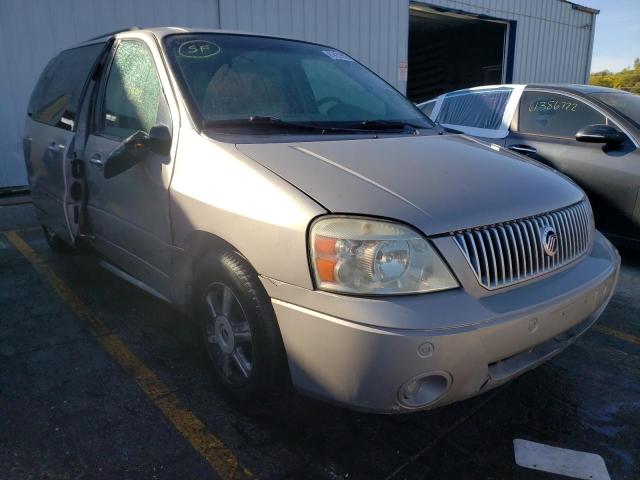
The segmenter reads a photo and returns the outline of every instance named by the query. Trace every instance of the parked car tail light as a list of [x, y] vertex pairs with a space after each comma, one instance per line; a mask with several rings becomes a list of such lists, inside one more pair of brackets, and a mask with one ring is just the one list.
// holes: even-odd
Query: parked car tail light
[[408, 227], [393, 222], [357, 217], [332, 217], [322, 217], [312, 225], [310, 233], [310, 256], [315, 279], [318, 288], [330, 291], [359, 294], [378, 294], [382, 295], [414, 293], [434, 291], [457, 287], [458, 284], [438, 254], [422, 236]]

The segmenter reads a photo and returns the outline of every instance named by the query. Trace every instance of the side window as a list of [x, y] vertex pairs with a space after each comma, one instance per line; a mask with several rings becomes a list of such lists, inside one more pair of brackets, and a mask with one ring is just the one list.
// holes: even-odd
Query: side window
[[606, 124], [605, 116], [575, 98], [559, 94], [531, 91], [525, 91], [520, 99], [519, 112], [518, 131], [522, 133], [528, 133], [555, 137], [574, 138], [578, 130], [587, 125], [598, 124]]
[[447, 124], [487, 129], [499, 129], [502, 123], [503, 116], [512, 91], [511, 89], [501, 88], [503, 89], [470, 91], [450, 94], [444, 98], [436, 121], [442, 124]]
[[[372, 95], [363, 85], [358, 83], [329, 61], [313, 59], [303, 59], [301, 63], [321, 114], [326, 114], [328, 110], [334, 107], [343, 109], [346, 121], [351, 117], [358, 117], [364, 113], [373, 119], [385, 117], [386, 113], [386, 103], [381, 99], [372, 100]], [[351, 109], [357, 110], [351, 115]]]
[[90, 71], [105, 46], [101, 43], [64, 51], [50, 61], [40, 77], [30, 99], [27, 113], [33, 120], [69, 130], [74, 130], [80, 105], [82, 90]]
[[150, 51], [143, 42], [132, 40], [125, 40], [120, 43], [111, 64], [106, 82], [102, 112], [102, 117], [98, 123], [100, 132], [109, 136], [124, 139], [138, 131], [148, 132], [152, 127], [161, 123], [171, 127], [169, 111], [162, 89], [154, 61]]
[[434, 107], [435, 107], [436, 101], [437, 100], [433, 100], [420, 105], [419, 109], [420, 108], [424, 114], [430, 117]]

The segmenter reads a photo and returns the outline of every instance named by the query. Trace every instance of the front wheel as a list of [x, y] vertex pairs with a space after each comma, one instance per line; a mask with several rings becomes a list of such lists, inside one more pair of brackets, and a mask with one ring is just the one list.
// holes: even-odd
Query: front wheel
[[284, 348], [271, 302], [257, 275], [244, 258], [233, 252], [226, 252], [219, 256], [213, 255], [205, 257], [199, 264], [194, 287], [195, 314], [201, 335], [215, 378], [225, 391], [237, 400], [251, 407], [265, 406], [282, 398], [288, 390], [289, 375]]

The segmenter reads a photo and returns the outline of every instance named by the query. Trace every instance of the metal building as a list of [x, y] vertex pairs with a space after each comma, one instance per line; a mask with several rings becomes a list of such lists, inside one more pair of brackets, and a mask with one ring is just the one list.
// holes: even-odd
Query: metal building
[[60, 50], [98, 34], [133, 25], [141, 27], [167, 25], [240, 30], [286, 36], [327, 44], [345, 51], [375, 71], [414, 101], [426, 100], [448, 90], [490, 83], [568, 82], [585, 84], [589, 73], [597, 11], [563, 0], [160, 0], [1, 0], [0, 8], [0, 187], [25, 185], [27, 181], [22, 152], [22, 128], [28, 99], [39, 74], [49, 59]]

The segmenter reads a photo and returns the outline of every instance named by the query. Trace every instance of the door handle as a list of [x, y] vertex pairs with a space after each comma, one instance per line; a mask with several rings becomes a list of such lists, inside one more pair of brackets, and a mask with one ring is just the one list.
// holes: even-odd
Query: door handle
[[91, 156], [89, 160], [90, 164], [94, 167], [99, 169], [103, 169], [104, 163], [101, 155], [96, 153]]
[[64, 150], [64, 145], [58, 143], [54, 141], [51, 141], [47, 147], [47, 150], [54, 153], [58, 152], [60, 150]]
[[516, 152], [523, 154], [534, 154], [538, 151], [534, 148], [526, 145], [511, 145], [507, 148]]

